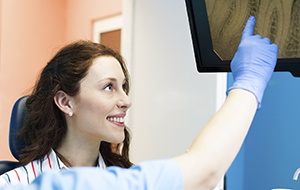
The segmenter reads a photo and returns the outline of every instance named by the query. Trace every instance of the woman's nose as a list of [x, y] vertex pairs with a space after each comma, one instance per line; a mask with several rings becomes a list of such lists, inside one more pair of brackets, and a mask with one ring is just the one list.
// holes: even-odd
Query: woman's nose
[[120, 108], [126, 109], [126, 110], [130, 108], [131, 106], [131, 101], [128, 95], [123, 91], [120, 95], [120, 100], [119, 98], [118, 105], [116, 105]]

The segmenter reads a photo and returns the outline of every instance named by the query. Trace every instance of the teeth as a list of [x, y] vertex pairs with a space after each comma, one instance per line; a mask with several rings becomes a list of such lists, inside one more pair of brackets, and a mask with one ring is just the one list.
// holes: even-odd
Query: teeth
[[124, 122], [124, 118], [122, 117], [109, 117], [108, 119], [109, 121], [118, 122]]

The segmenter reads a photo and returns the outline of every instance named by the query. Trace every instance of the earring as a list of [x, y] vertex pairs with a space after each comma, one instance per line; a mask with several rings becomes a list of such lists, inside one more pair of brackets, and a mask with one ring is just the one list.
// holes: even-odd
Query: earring
[[73, 114], [74, 113], [70, 112], [68, 114], [71, 118]]

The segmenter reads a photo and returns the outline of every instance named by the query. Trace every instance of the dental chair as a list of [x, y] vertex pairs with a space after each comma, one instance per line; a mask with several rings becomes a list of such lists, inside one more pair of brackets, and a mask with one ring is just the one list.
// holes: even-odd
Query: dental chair
[[23, 125], [25, 114], [25, 107], [26, 101], [28, 97], [27, 96], [23, 96], [16, 101], [13, 107], [11, 114], [9, 130], [9, 147], [12, 154], [17, 161], [0, 161], [0, 175], [4, 173], [17, 167], [18, 167], [19, 163], [18, 161], [19, 159], [19, 154], [21, 153], [21, 149], [25, 146], [25, 140], [16, 136], [19, 130]]

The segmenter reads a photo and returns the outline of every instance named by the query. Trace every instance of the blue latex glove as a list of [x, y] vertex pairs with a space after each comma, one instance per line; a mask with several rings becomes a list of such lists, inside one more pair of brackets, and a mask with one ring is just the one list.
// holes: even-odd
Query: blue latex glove
[[241, 41], [231, 63], [231, 70], [233, 75], [234, 81], [233, 85], [228, 89], [227, 94], [231, 89], [235, 89], [237, 88], [246, 90], [252, 92], [256, 96], [258, 103], [258, 110], [261, 106], [261, 103], [264, 91], [268, 82], [271, 77], [274, 70], [276, 64], [278, 51], [278, 47], [276, 44], [272, 44], [268, 38], [263, 38], [259, 35], [253, 35], [256, 22], [255, 17], [251, 16], [248, 20], [243, 31]]

